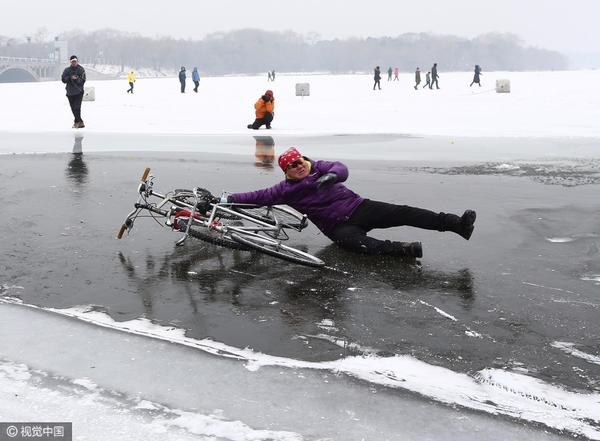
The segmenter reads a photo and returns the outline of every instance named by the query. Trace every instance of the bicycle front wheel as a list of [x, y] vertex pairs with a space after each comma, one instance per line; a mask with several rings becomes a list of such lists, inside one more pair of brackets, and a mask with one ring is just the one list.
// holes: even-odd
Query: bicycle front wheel
[[238, 250], [248, 250], [248, 247], [241, 243], [231, 239], [219, 232], [205, 228], [196, 228], [192, 227], [188, 232], [189, 236], [203, 241], [209, 243], [220, 246]]
[[[201, 226], [192, 225], [188, 232], [189, 236], [209, 243], [233, 249], [244, 250], [249, 250], [246, 246], [232, 239], [221, 232]], [[180, 231], [184, 232], [187, 225], [188, 219], [178, 219], [181, 228]]]
[[274, 225], [276, 224], [276, 219], [279, 224], [298, 229], [302, 229], [307, 225], [303, 215], [292, 209], [287, 207], [277, 206], [248, 206], [240, 205], [233, 208], [234, 210], [242, 214], [252, 217], [269, 224]]
[[253, 233], [243, 233], [231, 233], [231, 238], [237, 242], [247, 247], [278, 258], [291, 262], [312, 267], [322, 267], [326, 264], [322, 260], [312, 255], [283, 244], [276, 240]]

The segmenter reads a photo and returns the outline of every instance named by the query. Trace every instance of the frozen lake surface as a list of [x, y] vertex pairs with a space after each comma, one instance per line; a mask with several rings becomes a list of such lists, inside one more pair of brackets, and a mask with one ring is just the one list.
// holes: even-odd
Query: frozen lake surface
[[[597, 188], [600, 144], [592, 138], [490, 138], [420, 137], [396, 134], [330, 136], [275, 134], [268, 143], [264, 133], [214, 136], [159, 136], [89, 132], [21, 135], [0, 132], [0, 183], [5, 226], [0, 233], [4, 253], [0, 259], [0, 361], [0, 415], [4, 421], [42, 418], [74, 421], [74, 432], [96, 439], [114, 439], [115, 432], [132, 439], [405, 439], [554, 439], [575, 436], [600, 439], [598, 287], [600, 280]], [[145, 166], [152, 167], [158, 190], [198, 185], [214, 190], [242, 191], [271, 185], [282, 178], [267, 158], [294, 144], [310, 157], [342, 160], [350, 169], [349, 187], [366, 197], [455, 213], [470, 207], [478, 211], [477, 227], [470, 242], [452, 234], [402, 228], [378, 232], [379, 237], [423, 242], [424, 256], [418, 266], [393, 259], [365, 258], [340, 251], [312, 226], [291, 240], [327, 261], [326, 269], [315, 270], [240, 251], [227, 250], [198, 242], [175, 248], [177, 235], [151, 221], [138, 223], [129, 238], [114, 241], [115, 231], [135, 200], [136, 181]]]

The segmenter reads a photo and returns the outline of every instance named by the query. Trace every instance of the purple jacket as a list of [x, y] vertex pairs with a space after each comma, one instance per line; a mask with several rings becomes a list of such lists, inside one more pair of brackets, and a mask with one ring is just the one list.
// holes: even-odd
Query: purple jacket
[[[262, 206], [271, 205], [285, 204], [306, 215], [321, 231], [327, 235], [340, 224], [348, 220], [356, 208], [365, 200], [342, 184], [348, 178], [348, 168], [340, 162], [320, 161], [312, 161], [306, 157], [311, 163], [311, 172], [307, 177], [299, 181], [285, 180], [272, 187], [251, 192], [243, 193], [236, 193], [229, 195], [229, 201], [239, 203], [257, 204]], [[338, 177], [337, 183], [317, 189], [316, 181], [319, 177], [330, 172], [335, 173]]]

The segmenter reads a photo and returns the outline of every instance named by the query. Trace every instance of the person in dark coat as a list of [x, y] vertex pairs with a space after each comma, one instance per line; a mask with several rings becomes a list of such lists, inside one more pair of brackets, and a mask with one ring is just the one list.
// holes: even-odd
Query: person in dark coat
[[470, 87], [475, 83], [477, 83], [481, 88], [480, 77], [481, 73], [481, 69], [479, 65], [475, 65], [474, 71], [474, 75], [472, 83], [471, 82]]
[[392, 67], [389, 67], [387, 72], [388, 74], [388, 81], [391, 81], [392, 79], [392, 74], [393, 72]]
[[81, 105], [84, 93], [84, 86], [86, 79], [85, 69], [78, 63], [78, 59], [76, 55], [72, 55], [70, 58], [70, 66], [64, 69], [61, 79], [66, 85], [66, 95], [69, 101], [70, 107], [74, 116], [74, 121], [73, 128], [84, 128], [85, 126], [83, 121], [81, 118]]
[[414, 89], [417, 90], [419, 83], [420, 85], [421, 79], [421, 74], [420, 69], [421, 68], [417, 67], [415, 73], [415, 83]]
[[432, 89], [434, 84], [435, 84], [437, 89], [440, 89], [438, 84], [438, 80], [439, 76], [437, 72], [437, 63], [434, 63], [431, 69], [431, 83], [429, 86], [430, 89]]
[[403, 256], [417, 258], [422, 257], [422, 249], [420, 241], [410, 243], [376, 239], [366, 234], [373, 229], [382, 229], [400, 226], [410, 226], [422, 229], [453, 232], [468, 240], [473, 233], [476, 214], [474, 210], [467, 210], [460, 216], [453, 214], [435, 212], [425, 209], [377, 201], [363, 198], [344, 185], [349, 175], [348, 168], [342, 162], [322, 161], [315, 161], [303, 156], [296, 148], [292, 147], [279, 156], [278, 163], [285, 175], [285, 180], [271, 187], [255, 191], [229, 194], [226, 198], [227, 202], [247, 204], [268, 205], [286, 204], [304, 214], [329, 238], [341, 247], [354, 252], [373, 255]]
[[181, 93], [185, 93], [186, 79], [186, 70], [184, 66], [182, 66], [180, 71], [179, 74], [179, 79], [181, 87]]
[[374, 70], [374, 84], [373, 89], [374, 91], [376, 86], [381, 90], [380, 84], [381, 76], [380, 72], [380, 68], [381, 67], [377, 66], [376, 67]]

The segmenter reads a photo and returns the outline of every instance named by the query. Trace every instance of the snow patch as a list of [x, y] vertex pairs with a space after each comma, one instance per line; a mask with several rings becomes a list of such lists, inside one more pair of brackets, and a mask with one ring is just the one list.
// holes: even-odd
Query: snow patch
[[600, 356], [592, 355], [575, 348], [576, 344], [574, 343], [556, 341], [550, 344], [553, 347], [559, 349], [566, 353], [571, 355], [585, 360], [591, 363], [600, 365]]
[[439, 314], [453, 321], [457, 321], [457, 319], [453, 316], [438, 308], [428, 303], [421, 300], [419, 300], [420, 303], [427, 306], [432, 308]]
[[554, 243], [566, 243], [574, 241], [575, 239], [571, 237], [556, 237], [552, 238], [546, 238], [547, 241]]

